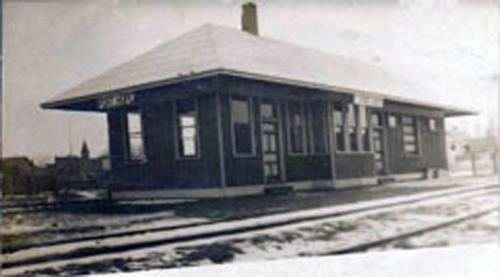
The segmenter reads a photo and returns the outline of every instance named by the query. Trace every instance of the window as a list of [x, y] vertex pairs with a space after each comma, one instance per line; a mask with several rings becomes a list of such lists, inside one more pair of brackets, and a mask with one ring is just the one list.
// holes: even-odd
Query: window
[[396, 115], [389, 115], [388, 118], [388, 122], [389, 128], [396, 128], [397, 126], [397, 119]]
[[127, 157], [129, 161], [144, 161], [146, 158], [144, 146], [143, 135], [143, 131], [141, 115], [139, 112], [127, 112], [127, 127], [128, 149], [128, 153]]
[[437, 130], [436, 125], [436, 119], [429, 119], [428, 121], [428, 125], [429, 131], [432, 131], [433, 132]]
[[406, 116], [402, 116], [402, 121], [403, 139], [404, 151], [405, 153], [414, 154], [418, 154], [418, 147], [417, 134], [416, 121], [415, 117]]
[[313, 153], [318, 154], [324, 154], [328, 152], [328, 139], [326, 130], [327, 122], [327, 110], [324, 103], [320, 101], [316, 101], [309, 104], [310, 118], [311, 147]]
[[383, 127], [382, 118], [381, 114], [378, 112], [372, 112], [371, 117], [372, 126], [375, 127]]
[[368, 116], [366, 106], [362, 105], [356, 106], [353, 104], [348, 104], [344, 106], [342, 102], [334, 102], [334, 115], [335, 133], [337, 145], [337, 151], [346, 151], [355, 152], [370, 151], [370, 130], [368, 122]]
[[361, 151], [370, 151], [369, 132], [368, 119], [366, 110], [366, 106], [361, 105], [357, 107], [359, 122], [358, 120], [359, 127], [361, 146]]
[[336, 146], [337, 151], [346, 151], [346, 146], [344, 132], [345, 115], [344, 113], [343, 106], [342, 102], [338, 101], [334, 103], [333, 110], [335, 130]]
[[305, 128], [304, 112], [303, 105], [299, 102], [294, 102], [292, 101], [288, 103], [288, 117], [289, 131], [290, 153], [297, 154], [301, 154], [305, 153]]
[[254, 142], [252, 120], [251, 106], [250, 101], [247, 97], [233, 96], [231, 100], [231, 115], [233, 131], [233, 148], [235, 155], [250, 155], [254, 154]]
[[350, 149], [351, 152], [355, 152], [359, 151], [357, 133], [357, 115], [354, 104], [348, 104], [347, 109], [347, 126], [348, 134]]
[[195, 98], [188, 98], [184, 99], [176, 100], [175, 106], [177, 114], [177, 142], [178, 140], [177, 151], [178, 157], [183, 158], [194, 158], [199, 156], [198, 133], [197, 110], [197, 104]]

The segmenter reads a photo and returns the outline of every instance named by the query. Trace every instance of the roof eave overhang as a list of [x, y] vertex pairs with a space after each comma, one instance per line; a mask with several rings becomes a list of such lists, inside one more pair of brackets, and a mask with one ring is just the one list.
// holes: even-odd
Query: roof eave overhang
[[445, 110], [445, 117], [450, 117], [469, 116], [473, 116], [478, 115], [481, 113], [478, 111], [470, 110], [466, 110], [460, 109], [462, 110]]
[[132, 93], [143, 90], [150, 89], [167, 85], [208, 77], [218, 74], [217, 70], [211, 70], [205, 72], [189, 74], [190, 75], [179, 75], [178, 77], [165, 80], [136, 85], [127, 87], [104, 91], [99, 91], [85, 96], [81, 96], [77, 97], [58, 100], [49, 101], [45, 102], [40, 105], [43, 109], [52, 109], [75, 110], [81, 110], [79, 109], [72, 109], [71, 106], [77, 104], [84, 102], [93, 101], [107, 97], [119, 94], [123, 94]]
[[[219, 75], [226, 75], [287, 84], [291, 85], [323, 90], [353, 95], [359, 95], [376, 98], [382, 100], [386, 99], [398, 102], [437, 109], [444, 111], [445, 117], [451, 117], [473, 115], [477, 115], [478, 111], [469, 110], [419, 101], [387, 95], [379, 92], [375, 92], [345, 87], [320, 84], [316, 83], [265, 75], [221, 68], [187, 75], [181, 75], [175, 78], [159, 81], [106, 91], [97, 92], [89, 95], [65, 99], [50, 101], [42, 103], [41, 106], [44, 109], [51, 109], [74, 110], [84, 111], [87, 110], [74, 107], [84, 102], [96, 101], [103, 98], [119, 94], [133, 93], [139, 91], [192, 80]], [[100, 111], [95, 109], [86, 109], [93, 111]]]

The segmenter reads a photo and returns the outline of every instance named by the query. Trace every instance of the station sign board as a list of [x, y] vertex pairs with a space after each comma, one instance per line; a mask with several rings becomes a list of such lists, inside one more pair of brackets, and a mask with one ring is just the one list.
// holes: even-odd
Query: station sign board
[[134, 94], [120, 94], [116, 95], [113, 95], [109, 96], [99, 99], [97, 104], [98, 108], [99, 109], [103, 110], [120, 107], [130, 105], [134, 103], [135, 102], [135, 98]]
[[354, 104], [362, 106], [366, 106], [370, 107], [381, 108], [383, 107], [383, 98], [371, 96], [354, 95]]

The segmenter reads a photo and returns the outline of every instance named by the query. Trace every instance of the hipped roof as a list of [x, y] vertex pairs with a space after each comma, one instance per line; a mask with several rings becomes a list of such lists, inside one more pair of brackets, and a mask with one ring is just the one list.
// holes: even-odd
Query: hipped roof
[[118, 93], [161, 84], [165, 82], [204, 75], [225, 73], [305, 86], [358, 95], [367, 95], [380, 99], [385, 99], [444, 110], [447, 116], [473, 114], [471, 111], [444, 105], [438, 105], [400, 97], [410, 92], [416, 95], [426, 90], [420, 86], [406, 82], [401, 78], [388, 73], [381, 68], [352, 59], [288, 43], [249, 34], [238, 30], [211, 24], [206, 24], [158, 46], [147, 52], [125, 63], [110, 69], [98, 76], [86, 81], [42, 104], [43, 108], [63, 108], [70, 104], [101, 97], [110, 93]]

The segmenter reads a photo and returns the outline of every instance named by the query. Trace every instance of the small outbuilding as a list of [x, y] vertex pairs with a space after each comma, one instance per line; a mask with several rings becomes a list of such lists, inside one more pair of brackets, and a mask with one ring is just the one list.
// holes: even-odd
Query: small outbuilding
[[83, 83], [43, 104], [42, 108], [107, 113], [113, 197], [217, 197], [258, 194], [270, 189], [299, 189], [330, 188], [376, 184], [382, 179], [422, 178], [431, 170], [442, 172], [447, 170], [444, 118], [472, 114], [466, 110], [393, 96], [409, 92], [418, 94], [421, 89], [389, 74], [379, 68], [350, 59], [259, 36], [255, 4], [244, 4], [242, 21], [243, 31], [207, 24], [160, 45], [148, 52]]

